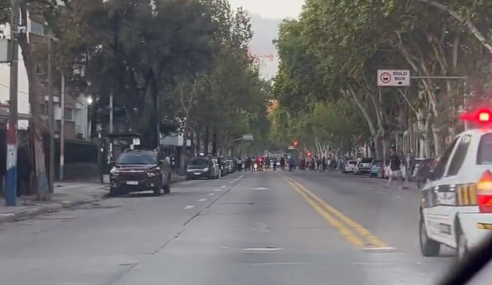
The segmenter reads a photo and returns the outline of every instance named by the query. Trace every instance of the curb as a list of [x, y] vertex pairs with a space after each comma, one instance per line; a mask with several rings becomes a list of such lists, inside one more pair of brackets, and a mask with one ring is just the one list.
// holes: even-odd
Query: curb
[[[8, 223], [25, 220], [31, 219], [39, 215], [55, 212], [59, 212], [63, 209], [67, 209], [76, 207], [81, 205], [88, 204], [96, 202], [103, 200], [107, 198], [107, 192], [97, 198], [86, 200], [67, 201], [55, 202], [50, 205], [48, 205], [37, 207], [16, 213], [10, 213], [0, 214], [0, 224]], [[185, 181], [185, 179], [179, 178], [171, 181], [171, 184], [181, 183], [179, 182]], [[107, 187], [104, 185], [100, 188]]]
[[65, 209], [76, 207], [81, 205], [93, 203], [104, 199], [104, 195], [102, 195], [97, 198], [86, 200], [66, 201], [56, 202], [50, 205], [43, 206], [37, 207], [16, 213], [12, 213], [0, 214], [0, 224], [14, 222], [18, 221], [27, 220], [39, 215], [49, 213], [55, 212], [59, 212], [60, 210]]

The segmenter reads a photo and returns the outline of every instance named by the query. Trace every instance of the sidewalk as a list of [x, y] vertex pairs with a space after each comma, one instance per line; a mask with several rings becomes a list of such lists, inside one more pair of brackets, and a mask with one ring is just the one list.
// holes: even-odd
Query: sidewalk
[[[388, 182], [388, 179], [375, 178], [367, 177], [360, 177], [360, 179], [369, 180], [374, 183], [376, 183], [382, 186], [386, 186]], [[406, 182], [403, 184], [405, 188], [406, 186], [405, 190], [412, 190], [419, 191], [419, 190], [416, 183], [411, 181], [410, 180], [407, 184]], [[394, 181], [392, 184], [391, 188], [397, 188], [399, 184], [397, 183], [399, 182]], [[354, 174], [350, 174], [348, 175], [352, 175]]]
[[[51, 201], [38, 201], [32, 196], [18, 198], [18, 207], [6, 207], [2, 201], [0, 205], [0, 224], [10, 222], [29, 219], [41, 214], [53, 212], [57, 212], [65, 208], [70, 208], [85, 204], [96, 202], [106, 198], [108, 191], [108, 184], [90, 183], [62, 182], [55, 182], [55, 192], [51, 197]], [[175, 175], [171, 180], [173, 184], [185, 180], [184, 177]]]
[[[386, 186], [388, 182], [388, 179], [374, 178], [367, 175], [355, 175], [352, 173], [332, 172], [328, 172], [329, 174], [338, 178], [345, 179], [351, 179], [355, 181], [359, 181], [363, 183], [367, 182], [368, 183], [380, 185], [382, 187]], [[409, 181], [408, 183], [404, 184], [407, 188], [404, 190], [410, 190], [419, 191], [419, 190], [415, 182]], [[397, 188], [398, 186], [397, 182], [393, 182], [391, 188]]]

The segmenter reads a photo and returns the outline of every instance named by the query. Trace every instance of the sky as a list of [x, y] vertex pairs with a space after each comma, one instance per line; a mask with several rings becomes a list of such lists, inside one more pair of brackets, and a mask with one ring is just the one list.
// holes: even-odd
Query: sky
[[247, 10], [251, 12], [259, 15], [266, 18], [273, 18], [277, 19], [290, 18], [297, 18], [298, 15], [305, 0], [229, 0], [229, 1], [233, 7], [237, 7], [241, 6]]
[[278, 32], [278, 25], [282, 19], [289, 18], [297, 18], [301, 10], [304, 0], [228, 0], [233, 8], [242, 7], [249, 12], [252, 17], [251, 21], [254, 34], [250, 47], [255, 54], [260, 55], [274, 54], [274, 61], [263, 60], [260, 69], [261, 76], [265, 78], [271, 78], [277, 73], [278, 65], [278, 59], [276, 55], [276, 51], [272, 41], [277, 38]]

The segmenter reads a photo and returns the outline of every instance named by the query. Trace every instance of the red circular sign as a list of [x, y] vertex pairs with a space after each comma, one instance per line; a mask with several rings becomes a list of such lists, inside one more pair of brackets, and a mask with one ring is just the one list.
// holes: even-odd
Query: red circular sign
[[380, 74], [380, 80], [381, 82], [386, 84], [390, 82], [391, 80], [391, 74], [387, 72], [384, 72]]

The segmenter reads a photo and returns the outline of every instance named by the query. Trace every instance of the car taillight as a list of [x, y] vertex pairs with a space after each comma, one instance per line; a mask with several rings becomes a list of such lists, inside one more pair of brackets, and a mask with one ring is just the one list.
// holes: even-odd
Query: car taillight
[[477, 184], [477, 201], [479, 208], [480, 212], [485, 213], [492, 213], [492, 173], [488, 170], [486, 171], [485, 171]]

